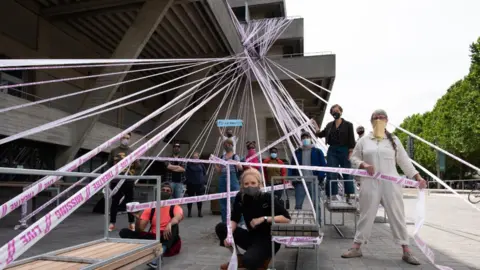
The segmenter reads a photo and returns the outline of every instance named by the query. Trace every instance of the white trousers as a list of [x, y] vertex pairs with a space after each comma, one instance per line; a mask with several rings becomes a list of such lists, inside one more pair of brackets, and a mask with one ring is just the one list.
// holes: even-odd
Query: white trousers
[[401, 245], [409, 245], [409, 238], [406, 226], [402, 187], [403, 186], [390, 182], [369, 178], [363, 178], [362, 176], [361, 181], [359, 199], [360, 217], [358, 221], [357, 231], [353, 242], [361, 244], [366, 243], [370, 236], [377, 212], [379, 204], [383, 206], [386, 212], [395, 243]]

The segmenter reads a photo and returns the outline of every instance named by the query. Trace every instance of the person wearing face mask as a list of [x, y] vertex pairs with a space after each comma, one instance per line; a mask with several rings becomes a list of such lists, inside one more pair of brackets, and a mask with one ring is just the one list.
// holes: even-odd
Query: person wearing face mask
[[[274, 220], [272, 220], [272, 202], [270, 194], [262, 192], [263, 183], [261, 179], [261, 175], [259, 171], [254, 169], [248, 169], [243, 174], [241, 180], [241, 190], [236, 196], [232, 206], [231, 223], [233, 238], [235, 245], [246, 251], [243, 255], [238, 254], [238, 268], [243, 269], [266, 270], [270, 262], [272, 252], [271, 225], [273, 221], [276, 223], [289, 223], [291, 218], [288, 212], [277, 198], [274, 199]], [[227, 240], [227, 224], [223, 222], [216, 225], [215, 231], [220, 241], [220, 246], [228, 247], [232, 253], [231, 244]], [[247, 229], [238, 226], [242, 216], [246, 222]], [[280, 248], [281, 244], [274, 243], [275, 255]], [[220, 266], [220, 269], [228, 269], [229, 264], [227, 263]]]
[[[295, 156], [299, 163], [298, 165], [313, 166], [326, 166], [325, 157], [323, 151], [313, 146], [310, 134], [305, 131], [301, 133], [302, 146], [295, 151]], [[295, 192], [295, 209], [300, 210], [302, 209], [304, 200], [306, 196], [306, 192], [302, 183], [302, 182], [298, 181], [294, 182]], [[322, 184], [326, 173], [320, 171], [302, 170], [303, 176], [317, 176], [318, 181], [319, 185]], [[288, 176], [300, 176], [299, 170], [294, 169], [288, 169]], [[310, 196], [313, 196], [312, 192], [313, 190], [313, 183], [306, 182], [309, 192]], [[291, 159], [291, 165], [297, 165], [295, 160], [292, 155]], [[313, 204], [318, 199], [312, 197]], [[321, 214], [317, 213], [319, 219]]]
[[[412, 254], [409, 248], [409, 236], [407, 230], [404, 209], [402, 186], [393, 182], [365, 177], [360, 177], [361, 183], [359, 197], [360, 215], [353, 245], [349, 250], [342, 255], [343, 258], [348, 258], [361, 257], [362, 253], [360, 249], [361, 244], [366, 243], [370, 236], [378, 208], [379, 204], [382, 204], [388, 217], [394, 240], [398, 244], [402, 246], [403, 252], [402, 260], [410, 264], [417, 265], [421, 264]], [[396, 167], [398, 165], [408, 178], [416, 179], [419, 183], [421, 189], [426, 187], [426, 182], [420, 175], [412, 164], [403, 146], [398, 138], [386, 130], [386, 126], [388, 119], [387, 113], [383, 110], [376, 110], [371, 117], [371, 121], [374, 131], [359, 140], [354, 149], [352, 156], [352, 167], [366, 170], [371, 177], [376, 173], [382, 173], [388, 175], [399, 176]]]
[[[165, 206], [160, 208], [160, 229], [161, 237], [160, 237], [163, 249], [163, 254], [161, 255], [167, 257], [175, 255], [179, 253], [181, 248], [181, 241], [179, 233], [179, 224], [183, 219], [183, 211], [181, 207], [177, 205], [170, 206]], [[126, 228], [121, 230], [119, 233], [120, 238], [135, 239], [156, 240], [156, 208], [151, 208], [149, 209], [145, 209], [142, 213], [138, 212], [133, 214], [136, 218], [136, 222], [135, 231]], [[162, 183], [161, 190], [161, 200], [166, 200], [171, 199], [172, 192], [172, 188], [169, 183]], [[150, 267], [156, 269], [156, 260], [148, 264]], [[146, 231], [148, 224], [150, 224], [150, 228]]]
[[[123, 202], [128, 203], [132, 202], [134, 195], [134, 182], [130, 180], [126, 180], [119, 189], [112, 197], [112, 200], [110, 208], [110, 220], [109, 231], [113, 231], [115, 229], [115, 225], [120, 201], [123, 196], [124, 198]], [[115, 165], [132, 152], [131, 148], [129, 146], [129, 142], [131, 137], [131, 133], [127, 133], [122, 137], [120, 146], [112, 149], [108, 158], [107, 165], [110, 168]], [[135, 175], [137, 171], [140, 167], [140, 163], [136, 160], [131, 165], [121, 172], [121, 174]], [[131, 230], [135, 230], [134, 218], [132, 214], [128, 213], [128, 217], [129, 227]], [[114, 189], [120, 180], [119, 179], [115, 179], [111, 181], [110, 188], [112, 190]]]
[[[341, 117], [343, 110], [339, 104], [331, 106], [330, 113], [335, 120], [326, 125], [325, 129], [321, 131], [316, 123], [314, 123], [316, 131], [316, 137], [325, 138], [326, 142], [329, 146], [327, 153], [327, 166], [332, 167], [351, 168], [350, 156], [355, 146], [355, 141], [353, 124], [347, 121]], [[331, 200], [335, 200], [338, 193], [338, 182], [330, 182], [333, 180], [338, 180], [339, 178], [337, 173], [327, 173], [327, 179], [325, 189], [328, 204]], [[343, 184], [348, 203], [352, 203], [352, 195], [355, 194], [355, 189], [353, 181], [345, 181]], [[342, 174], [344, 180], [352, 180], [351, 175]]]
[[[242, 165], [238, 165], [230, 164], [230, 191], [238, 191], [240, 187], [237, 175], [239, 174], [237, 173], [243, 171]], [[227, 139], [223, 143], [225, 154], [219, 157], [225, 161], [230, 161], [232, 160], [240, 162], [240, 159], [238, 155], [234, 154], [233, 149], [233, 142], [231, 139]], [[226, 166], [221, 166], [217, 164], [215, 166], [217, 173], [220, 173], [218, 192], [221, 193], [227, 191], [227, 171]], [[226, 222], [227, 204], [227, 199], [220, 199], [220, 210], [221, 214], [222, 222]], [[233, 198], [231, 198], [232, 204], [233, 202]]]
[[363, 126], [358, 126], [360, 127], [357, 127], [356, 131], [359, 138], [360, 139], [363, 137], [365, 130]]
[[[247, 155], [245, 159], [246, 160], [250, 160], [247, 162], [254, 163], [259, 163], [259, 159], [257, 154], [256, 153], [256, 142], [254, 141], [249, 141], [246, 143], [247, 151]], [[254, 169], [260, 170], [260, 167], [256, 166], [252, 167], [248, 166], [244, 166], [244, 170], [251, 168], [256, 168]], [[254, 158], [251, 158], [252, 157]]]
[[[172, 187], [173, 191], [173, 198], [182, 198], [184, 189], [183, 185], [186, 181], [185, 170], [185, 163], [177, 161], [173, 161], [166, 164], [167, 165], [166, 181], [170, 183]], [[173, 152], [171, 157], [176, 158], [183, 158], [179, 155], [180, 153], [180, 143], [174, 143], [172, 148]]]
[[[268, 185], [269, 187], [272, 183], [273, 179], [272, 178], [276, 176], [286, 176], [287, 172], [286, 168], [282, 168], [264, 167], [264, 175]], [[280, 159], [278, 157], [278, 150], [276, 147], [272, 147], [269, 151], [270, 155], [271, 156], [265, 159], [264, 159], [262, 163], [267, 164], [277, 164], [282, 165], [285, 163]], [[284, 191], [282, 190], [275, 190], [273, 195], [277, 196], [280, 200]], [[274, 183], [272, 184], [277, 185], [283, 184], [285, 180], [282, 180], [276, 179]]]
[[[203, 163], [187, 163], [186, 174], [187, 195], [191, 197], [205, 195], [205, 181], [206, 169]], [[198, 217], [203, 217], [202, 212], [202, 202], [197, 202]], [[187, 204], [188, 213], [188, 217], [191, 217], [192, 203]], [[194, 152], [192, 158], [199, 160], [199, 152]]]
[[[238, 138], [235, 134], [234, 136], [233, 129], [231, 128], [227, 128], [225, 131], [225, 133], [222, 133], [222, 131], [220, 127], [219, 126], [219, 131], [222, 141], [224, 141], [228, 139], [232, 140], [233, 144], [233, 152], [236, 153], [236, 145], [238, 141]], [[225, 154], [225, 153], [226, 152], [222, 153]]]

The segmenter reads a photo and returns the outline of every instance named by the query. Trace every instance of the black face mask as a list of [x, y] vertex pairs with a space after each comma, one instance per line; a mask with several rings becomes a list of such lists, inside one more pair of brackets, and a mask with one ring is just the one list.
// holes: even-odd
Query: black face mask
[[180, 152], [180, 150], [178, 149], [174, 149], [173, 152], [175, 154], [179, 154]]
[[333, 119], [338, 119], [342, 116], [341, 115], [339, 112], [335, 112], [331, 115], [335, 118]]
[[260, 187], [246, 187], [248, 188], [244, 188], [243, 191], [244, 195], [249, 197], [254, 198], [258, 197], [261, 193]]
[[171, 198], [171, 193], [169, 192], [162, 191], [161, 194], [161, 200], [167, 200]]
[[231, 137], [234, 135], [231, 133], [227, 133], [226, 136], [230, 138]]
[[360, 136], [362, 136], [364, 133], [364, 131], [359, 131], [357, 134]]

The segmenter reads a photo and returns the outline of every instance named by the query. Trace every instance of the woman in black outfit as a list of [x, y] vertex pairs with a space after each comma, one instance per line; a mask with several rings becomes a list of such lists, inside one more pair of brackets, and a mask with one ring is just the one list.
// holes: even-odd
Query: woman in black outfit
[[[205, 195], [205, 181], [206, 169], [203, 163], [188, 163], [186, 170], [186, 176], [187, 194], [189, 197], [196, 196], [200, 196]], [[198, 217], [203, 217], [202, 212], [202, 202], [197, 202]], [[188, 213], [188, 217], [191, 217], [192, 203], [187, 204]], [[195, 152], [193, 155], [193, 159], [199, 159], [199, 152]]]
[[[259, 171], [255, 169], [248, 169], [242, 174], [240, 191], [235, 198], [234, 204], [232, 206], [231, 225], [235, 244], [246, 251], [243, 255], [238, 254], [238, 267], [249, 269], [267, 269], [271, 258], [271, 225], [272, 221], [271, 212], [271, 194], [260, 191], [263, 185]], [[274, 219], [276, 223], [290, 223], [290, 215], [281, 203], [275, 198], [274, 204], [275, 215]], [[220, 245], [231, 249], [231, 245], [226, 241], [227, 233], [227, 228], [225, 223], [219, 223], [216, 227], [216, 233], [220, 240]], [[248, 229], [247, 230], [237, 226], [243, 216]], [[280, 248], [280, 244], [275, 243], [275, 254]], [[228, 269], [228, 263], [221, 265], [220, 269]]]

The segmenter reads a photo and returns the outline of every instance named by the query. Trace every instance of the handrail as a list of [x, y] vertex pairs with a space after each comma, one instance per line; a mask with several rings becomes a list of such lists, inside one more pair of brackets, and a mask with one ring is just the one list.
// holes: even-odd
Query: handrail
[[[79, 177], [97, 177], [103, 174], [93, 173], [68, 172], [52, 171], [48, 170], [26, 169], [12, 168], [4, 167], [0, 167], [0, 174], [18, 174], [25, 175], [56, 176]], [[142, 176], [122, 175], [118, 175], [113, 177], [115, 179], [134, 179], [132, 180], [141, 179], [150, 179], [157, 180], [159, 176]]]

